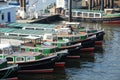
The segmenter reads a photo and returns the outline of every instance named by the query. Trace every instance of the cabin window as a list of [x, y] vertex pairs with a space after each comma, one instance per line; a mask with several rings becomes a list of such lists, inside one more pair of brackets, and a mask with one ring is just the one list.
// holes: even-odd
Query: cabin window
[[35, 60], [35, 58], [31, 56], [32, 57], [26, 57], [26, 61]]
[[66, 12], [66, 15], [69, 15], [69, 12]]
[[22, 57], [18, 57], [17, 56], [16, 61], [24, 61], [24, 58]]
[[29, 35], [27, 35], [20, 35], [18, 36], [25, 37]]
[[11, 36], [19, 36], [16, 34], [8, 34]]
[[95, 17], [100, 17], [100, 14], [95, 14]]
[[29, 30], [34, 30], [34, 28], [25, 28]]
[[94, 14], [93, 13], [89, 13], [89, 17], [94, 17]]
[[2, 20], [4, 20], [4, 14], [3, 12], [1, 16]]
[[6, 57], [7, 61], [9, 61], [13, 62], [13, 58], [11, 57], [7, 57], [7, 59]]
[[66, 39], [70, 40], [70, 37], [66, 37]]
[[40, 50], [38, 51], [42, 53], [42, 50]]
[[25, 48], [21, 48], [21, 52], [24, 52], [25, 50]]
[[61, 46], [66, 46], [66, 44], [61, 44]]
[[30, 52], [34, 52], [34, 49], [30, 49]]
[[78, 11], [77, 16], [82, 16], [82, 14], [83, 13], [79, 12]]
[[54, 43], [51, 45], [55, 46], [58, 44]]
[[84, 18], [85, 17], [88, 17], [88, 13], [83, 13]]
[[75, 40], [78, 40], [79, 38], [80, 37], [75, 37]]
[[35, 29], [38, 30], [43, 30], [45, 29], [37, 28]]
[[58, 37], [58, 40], [62, 40], [62, 37]]
[[74, 12], [73, 11], [72, 16], [76, 16], [76, 12]]

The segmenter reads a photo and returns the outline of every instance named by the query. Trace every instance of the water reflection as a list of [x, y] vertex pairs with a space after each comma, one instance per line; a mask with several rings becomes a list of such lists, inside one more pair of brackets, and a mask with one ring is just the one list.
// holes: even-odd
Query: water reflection
[[62, 80], [62, 79], [66, 80], [65, 68], [55, 68], [54, 73], [42, 74], [19, 74], [18, 77], [19, 80], [53, 80], [57, 79], [58, 80]]

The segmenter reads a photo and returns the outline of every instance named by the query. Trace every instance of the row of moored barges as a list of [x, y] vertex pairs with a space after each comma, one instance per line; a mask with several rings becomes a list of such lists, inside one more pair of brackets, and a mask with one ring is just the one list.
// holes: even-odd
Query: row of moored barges
[[[65, 67], [65, 60], [68, 58], [76, 58], [85, 57], [91, 55], [88, 53], [93, 53], [95, 49], [96, 46], [102, 46], [102, 42], [104, 38], [104, 34], [105, 34], [104, 30], [98, 29], [93, 28], [83, 27], [78, 23], [74, 22], [71, 22], [60, 25], [46, 25], [48, 26], [52, 26], [48, 28], [43, 24], [42, 24], [38, 27], [37, 27], [33, 24], [29, 24], [29, 26], [27, 26], [28, 24], [25, 26], [17, 25], [17, 23], [12, 23], [7, 25], [9, 26], [0, 29], [2, 33], [1, 34], [2, 38], [16, 39], [22, 41], [22, 43], [20, 43], [20, 45], [2, 44], [1, 42], [0, 47], [0, 77], [1, 79], [13, 77], [17, 77], [17, 74], [20, 73], [49, 73], [54, 72], [54, 68], [57, 67]], [[11, 40], [10, 43], [13, 43]]]

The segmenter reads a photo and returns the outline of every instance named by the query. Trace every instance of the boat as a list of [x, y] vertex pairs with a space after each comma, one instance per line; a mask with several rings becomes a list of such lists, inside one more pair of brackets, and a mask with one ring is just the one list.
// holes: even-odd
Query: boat
[[7, 64], [7, 60], [5, 59], [0, 59], [0, 79], [5, 79], [10, 78], [17, 77], [18, 65], [14, 64], [15, 65], [9, 65]]
[[[95, 41], [95, 45], [97, 45], [98, 40], [99, 42], [102, 41], [105, 33], [104, 30], [98, 29], [93, 28], [93, 29], [86, 27], [82, 27], [79, 22], [66, 22], [66, 24], [65, 22], [63, 26], [62, 24], [63, 28], [59, 27], [57, 27], [59, 28], [55, 30], [58, 31], [59, 31], [58, 36], [59, 37], [64, 37], [65, 40], [65, 38], [68, 39], [72, 42], [70, 43], [77, 43], [81, 42], [82, 44], [82, 46], [89, 45], [89, 46], [93, 44], [88, 44], [91, 42]], [[72, 32], [70, 33], [72, 34], [68, 35], [70, 31]], [[71, 37], [72, 37], [71, 40], [68, 38]]]
[[54, 54], [50, 53], [52, 54], [44, 54], [41, 52], [37, 52], [36, 48], [35, 51], [25, 51], [19, 50], [21, 51], [15, 50], [14, 50], [10, 44], [6, 45], [7, 44], [0, 44], [1, 47], [5, 45], [7, 46], [2, 50], [2, 55], [1, 53], [0, 58], [4, 58], [7, 59], [7, 63], [10, 64], [17, 64], [19, 68], [18, 72], [23, 73], [21, 72], [28, 73], [40, 73], [53, 72], [54, 68], [53, 70], [55, 62], [56, 61], [58, 57], [57, 55], [53, 53]]
[[65, 58], [68, 54], [68, 50], [67, 49], [61, 50], [57, 47], [59, 46], [53, 45], [48, 44], [50, 43], [45, 43], [42, 41], [42, 37], [28, 36], [23, 38], [24, 42], [21, 46], [21, 50], [23, 51], [24, 49], [24, 52], [27, 48], [27, 52], [29, 50], [39, 52], [41, 52], [46, 55], [51, 54], [53, 53], [57, 55], [58, 58], [57, 59], [55, 63], [55, 67], [64, 67], [65, 65], [65, 61], [64, 63], [63, 56]]
[[[69, 34], [69, 28], [62, 28], [62, 29], [61, 33], [63, 34], [57, 33], [56, 32], [56, 36], [51, 36], [53, 35], [48, 34], [44, 36], [43, 37], [43, 42], [47, 44], [47, 43], [51, 45], [58, 46], [58, 49], [61, 50], [68, 49], [69, 52], [69, 50], [72, 51], [70, 50], [74, 51], [74, 55], [76, 53], [76, 49], [80, 50], [79, 51], [83, 50], [85, 53], [85, 51], [89, 51], [89, 50], [93, 52], [94, 50], [94, 41], [89, 42], [91, 41], [86, 41], [86, 44], [85, 42], [81, 43], [82, 42], [77, 42], [75, 41], [79, 40], [83, 39], [83, 41], [85, 37], [86, 39], [86, 35], [83, 35], [83, 36], [79, 34]], [[92, 47], [92, 49], [88, 49], [91, 48]], [[95, 37], [94, 35], [93, 37]], [[85, 48], [87, 49], [84, 49]]]
[[[120, 13], [117, 13], [113, 10], [115, 9], [105, 9], [104, 11], [100, 10], [91, 10], [77, 9], [72, 9], [72, 19], [76, 21], [82, 21], [95, 22], [99, 22], [113, 24], [120, 24]], [[66, 10], [65, 16], [68, 18], [69, 12], [70, 11]]]

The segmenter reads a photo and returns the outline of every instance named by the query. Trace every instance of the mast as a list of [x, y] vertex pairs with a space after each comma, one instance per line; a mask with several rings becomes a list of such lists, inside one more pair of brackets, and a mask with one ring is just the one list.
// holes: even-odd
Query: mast
[[69, 0], [68, 3], [69, 14], [69, 18], [68, 21], [71, 22], [72, 22], [72, 0]]

